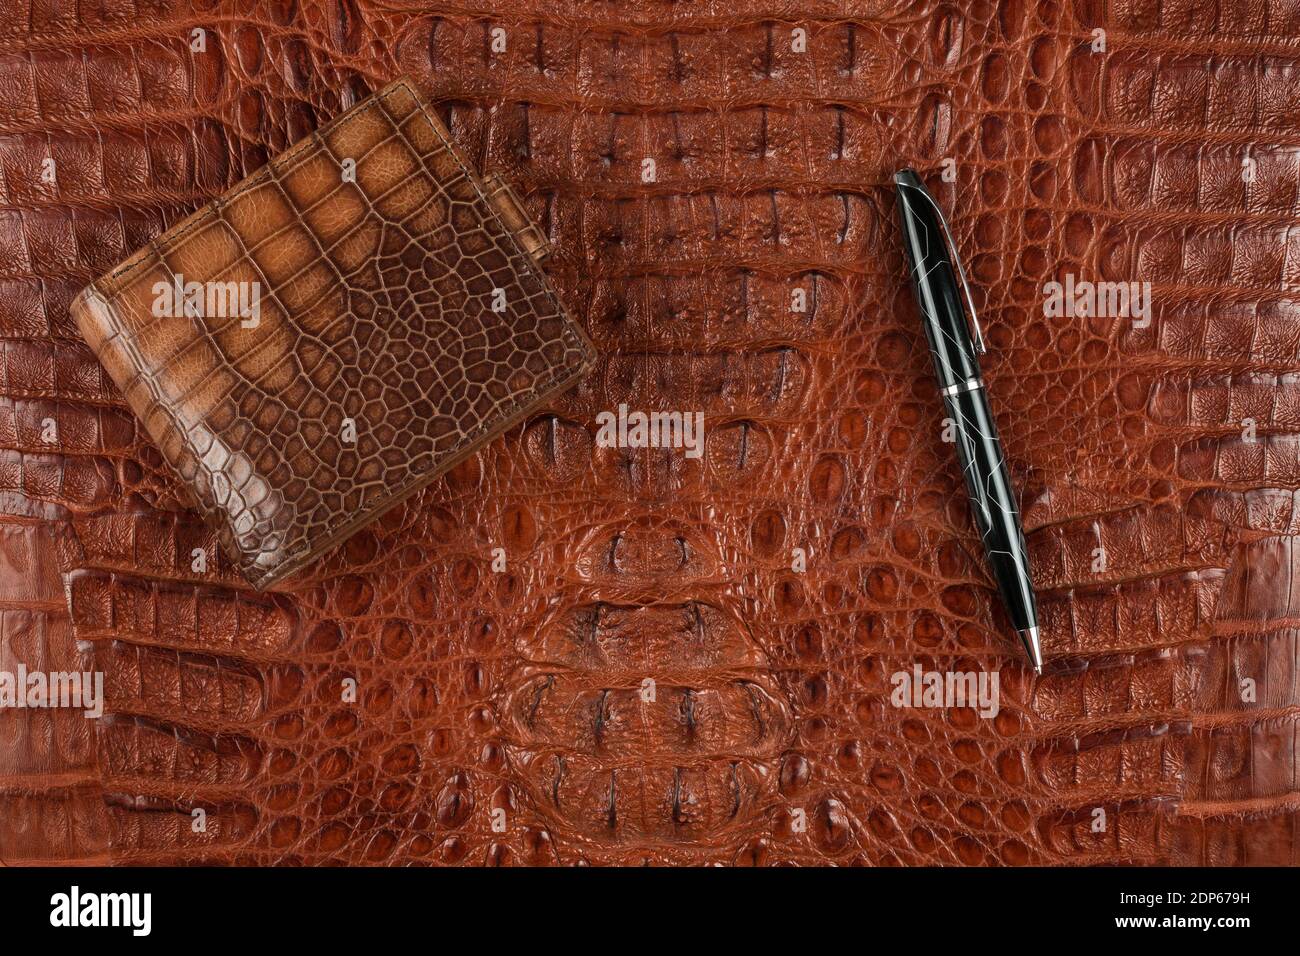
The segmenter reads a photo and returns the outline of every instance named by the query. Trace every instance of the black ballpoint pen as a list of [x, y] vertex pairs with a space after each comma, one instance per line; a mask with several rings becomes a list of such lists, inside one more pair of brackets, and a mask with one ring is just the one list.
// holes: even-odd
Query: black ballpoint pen
[[[988, 564], [997, 583], [1008, 616], [1023, 644], [1037, 673], [1043, 672], [1036, 603], [1030, 580], [1027, 550], [1021, 521], [998, 433], [989, 407], [976, 355], [986, 350], [965, 275], [941, 210], [914, 171], [908, 169], [897, 172], [894, 179], [902, 229], [913, 285], [942, 394], [955, 428], [956, 442], [976, 523], [980, 532]], [[958, 277], [971, 315], [969, 325], [958, 288]]]

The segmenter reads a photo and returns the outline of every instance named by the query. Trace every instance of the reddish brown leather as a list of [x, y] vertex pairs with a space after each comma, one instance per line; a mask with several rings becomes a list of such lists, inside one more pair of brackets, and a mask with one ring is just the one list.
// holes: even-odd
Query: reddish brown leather
[[[23, 4], [0, 24], [4, 383], [3, 648], [34, 666], [93, 662], [108, 673], [109, 715], [99, 723], [35, 710], [0, 715], [0, 856], [5, 862], [512, 863], [1297, 863], [1297, 407], [1295, 16], [1287, 4], [1063, 3], [809, 5], [527, 2], [467, 8], [345, 1], [108, 15]], [[66, 302], [90, 278], [372, 88], [409, 70], [432, 92], [471, 159], [506, 172], [557, 249], [547, 269], [608, 360], [588, 383], [357, 537], [295, 593], [260, 597], [227, 578], [195, 580], [178, 557], [207, 539], [67, 319]], [[950, 450], [936, 434], [939, 404], [898, 247], [888, 175], [909, 162], [932, 172], [953, 157], [958, 181], [940, 194], [967, 254], [992, 350], [983, 366], [1025, 515], [1040, 590], [1048, 674], [1034, 681], [993, 605]], [[914, 663], [1002, 668], [999, 717], [889, 707], [889, 674]], [[622, 404], [706, 412], [706, 455], [595, 448], [594, 415]], [[1042, 283], [1063, 274], [1155, 284], [1153, 322], [1043, 318]], [[664, 705], [634, 727], [625, 696], [649, 675]], [[184, 37], [196, 23], [212, 30], [211, 55], [190, 55]], [[57, 187], [36, 175], [47, 150], [60, 160]], [[339, 702], [345, 676], [360, 680], [360, 706]], [[57, 416], [60, 441], [41, 444], [39, 422]], [[789, 311], [794, 285], [809, 289], [809, 312]], [[808, 29], [808, 52], [790, 52], [793, 25]], [[790, 571], [791, 548], [807, 548], [807, 572]], [[209, 810], [207, 832], [191, 832], [193, 806]], [[492, 53], [491, 27], [506, 27], [507, 51]], [[508, 570], [492, 572], [491, 548], [506, 549]], [[1240, 700], [1244, 677], [1258, 681], [1258, 701]]]
[[213, 203], [178, 224], [82, 291], [69, 307], [79, 329], [157, 448], [187, 486], [241, 573], [260, 591], [278, 582], [365, 526], [567, 388], [594, 364], [594, 353], [535, 264], [546, 243], [498, 176], [486, 183], [457, 155], [447, 131], [413, 83], [402, 78], [281, 154]]

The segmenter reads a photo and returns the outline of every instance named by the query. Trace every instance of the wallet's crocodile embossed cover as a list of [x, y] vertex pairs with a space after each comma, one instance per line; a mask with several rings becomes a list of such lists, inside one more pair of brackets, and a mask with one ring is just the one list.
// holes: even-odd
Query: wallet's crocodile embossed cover
[[87, 288], [71, 305], [79, 328], [165, 457], [187, 483], [246, 578], [262, 589], [288, 575], [436, 477], [580, 376], [595, 356], [584, 334], [571, 321], [524, 243], [537, 235], [515, 206], [497, 207], [501, 185], [487, 185], [458, 155], [447, 132], [412, 84], [401, 79], [286, 151], [219, 199], [180, 223]]

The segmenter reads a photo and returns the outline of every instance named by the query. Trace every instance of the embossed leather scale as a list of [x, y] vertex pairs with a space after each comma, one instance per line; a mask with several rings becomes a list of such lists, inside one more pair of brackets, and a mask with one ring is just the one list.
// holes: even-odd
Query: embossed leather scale
[[184, 478], [245, 576], [260, 590], [285, 577], [451, 467], [583, 374], [595, 356], [590, 344], [564, 310], [537, 264], [547, 245], [504, 183], [481, 179], [458, 155], [447, 132], [412, 84], [401, 79], [280, 155], [225, 196], [179, 224], [87, 288], [71, 306], [80, 329], [165, 457]]

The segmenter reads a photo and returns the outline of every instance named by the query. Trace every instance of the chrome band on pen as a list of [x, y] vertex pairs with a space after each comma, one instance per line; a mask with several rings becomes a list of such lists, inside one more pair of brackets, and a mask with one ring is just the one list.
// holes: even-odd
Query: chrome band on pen
[[941, 389], [941, 394], [946, 397], [950, 397], [960, 393], [983, 387], [983, 383], [981, 379], [977, 378], [971, 378], [964, 381], [945, 387]]

